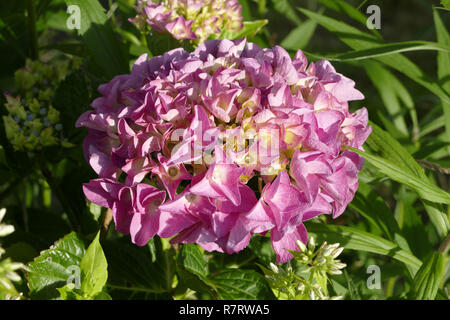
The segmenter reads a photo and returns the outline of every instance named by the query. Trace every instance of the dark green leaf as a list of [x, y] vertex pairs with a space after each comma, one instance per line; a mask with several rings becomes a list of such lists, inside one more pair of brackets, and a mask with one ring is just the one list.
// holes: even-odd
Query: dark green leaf
[[[450, 95], [450, 80], [449, 76], [450, 64], [450, 54], [445, 52], [438, 52], [437, 59], [438, 76], [441, 83], [444, 89]], [[433, 12], [435, 28], [436, 29], [437, 41], [441, 44], [446, 45], [450, 45], [450, 36], [446, 29], [446, 28], [437, 10], [434, 8]], [[445, 124], [445, 129], [446, 141], [450, 143], [450, 102], [442, 100], [442, 107], [444, 112]], [[450, 154], [450, 146], [447, 149], [449, 156]]]
[[243, 270], [233, 269], [224, 271], [210, 278], [210, 281], [214, 287], [220, 300], [234, 300], [238, 299], [247, 300], [256, 300], [273, 299], [273, 294], [264, 277], [260, 274], [252, 270]]
[[101, 68], [106, 76], [110, 78], [118, 74], [128, 73], [128, 59], [125, 57], [120, 44], [109, 23], [104, 9], [98, 0], [66, 0], [66, 5], [76, 5], [80, 8], [81, 20], [79, 33], [82, 37], [88, 49], [95, 61]]
[[441, 280], [444, 274], [444, 258], [441, 252], [431, 252], [428, 256], [414, 278], [412, 292], [412, 298], [419, 300], [433, 300], [436, 296]]

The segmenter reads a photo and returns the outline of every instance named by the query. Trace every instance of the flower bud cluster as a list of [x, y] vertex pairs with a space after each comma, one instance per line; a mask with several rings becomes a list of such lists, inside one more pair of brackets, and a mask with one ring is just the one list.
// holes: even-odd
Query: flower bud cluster
[[17, 89], [17, 94], [13, 95], [5, 93], [6, 102], [5, 106], [8, 113], [3, 119], [7, 136], [15, 150], [40, 150], [45, 147], [56, 145], [61, 143], [65, 143], [62, 133], [63, 126], [60, 121], [60, 112], [52, 106], [52, 102], [57, 86], [67, 73], [69, 64], [65, 61], [58, 61], [50, 65], [35, 61], [28, 60], [25, 67], [20, 69], [15, 72], [15, 82]]
[[276, 265], [270, 262], [270, 269], [260, 266], [264, 272], [271, 288], [278, 299], [287, 300], [333, 300], [342, 299], [342, 296], [329, 296], [327, 285], [329, 275], [337, 275], [342, 273], [342, 269], [347, 265], [336, 259], [342, 252], [343, 248], [337, 243], [329, 245], [325, 242], [316, 250], [314, 242], [314, 238], [311, 237], [307, 246], [302, 241], [296, 241], [300, 251], [292, 251], [294, 258], [298, 263], [295, 269], [290, 261], [286, 266]]

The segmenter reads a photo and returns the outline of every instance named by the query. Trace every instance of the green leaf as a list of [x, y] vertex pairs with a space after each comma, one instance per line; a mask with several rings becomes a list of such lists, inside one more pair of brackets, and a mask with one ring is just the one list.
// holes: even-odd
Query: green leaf
[[359, 154], [376, 167], [383, 173], [392, 179], [409, 187], [416, 191], [422, 199], [428, 200], [432, 202], [450, 204], [450, 194], [427, 181], [420, 178], [406, 171], [401, 167], [381, 157], [377, 156], [349, 147], [349, 149]]
[[[344, 1], [340, 0], [319, 0], [317, 1], [321, 3], [327, 7], [337, 12], [339, 12], [345, 14], [349, 17], [356, 21], [365, 26], [366, 24], [367, 18], [362, 12], [358, 10], [348, 3]], [[376, 29], [372, 29], [375, 30], [376, 32]]]
[[[444, 89], [450, 95], [450, 80], [448, 76], [450, 68], [450, 54], [443, 52], [438, 52], [437, 59], [438, 77]], [[446, 45], [450, 45], [450, 36], [447, 31], [445, 26], [438, 12], [435, 8], [433, 11], [434, 22], [437, 36], [437, 41], [441, 44]], [[444, 114], [445, 122], [445, 129], [446, 141], [450, 143], [450, 104], [448, 101], [442, 100], [442, 106]], [[450, 155], [450, 145], [447, 149], [448, 154]]]
[[85, 252], [84, 243], [80, 240], [74, 231], [61, 239], [51, 248], [42, 252], [41, 255], [28, 265], [28, 270], [27, 275], [30, 294], [33, 299], [55, 299], [59, 297], [58, 288], [64, 286], [73, 274], [73, 270], [69, 267], [78, 267]]
[[273, 299], [273, 294], [266, 280], [261, 274], [251, 270], [246, 270], [232, 269], [230, 270], [226, 270], [210, 278], [210, 281], [214, 287], [218, 297], [221, 300], [234, 300], [238, 299], [247, 300], [256, 300]]
[[250, 240], [249, 247], [250, 249], [259, 259], [261, 261], [265, 264], [269, 264], [271, 262], [275, 263], [276, 259], [276, 256], [274, 251], [269, 237], [267, 237], [259, 235], [253, 235]]
[[82, 295], [80, 291], [81, 290], [74, 289], [73, 284], [71, 285], [66, 285], [62, 287], [57, 289], [60, 294], [61, 300], [87, 300], [87, 298]]
[[208, 262], [205, 256], [199, 246], [194, 244], [184, 244], [179, 254], [177, 261], [179, 263], [188, 271], [202, 278], [206, 278], [208, 273]]
[[208, 262], [205, 256], [199, 246], [195, 244], [183, 244], [177, 258], [177, 271], [180, 281], [187, 287], [199, 292], [206, 292], [204, 293], [215, 295], [208, 281]]
[[414, 277], [412, 290], [411, 291], [413, 298], [417, 300], [433, 300], [436, 296], [440, 283], [445, 271], [444, 264], [444, 258], [442, 253], [438, 252], [431, 252], [424, 261], [422, 266]]
[[268, 19], [262, 19], [264, 20], [246, 21], [243, 24], [243, 28], [239, 31], [236, 32], [232, 31], [225, 30], [220, 34], [219, 39], [229, 39], [231, 40], [243, 38], [245, 37], [250, 38], [254, 36], [268, 23]]
[[431, 183], [422, 168], [399, 142], [394, 139], [386, 132], [373, 123], [369, 123], [372, 127], [372, 132], [366, 142], [371, 149], [381, 156], [380, 157], [356, 150], [351, 148], [354, 152], [358, 153], [364, 157], [379, 170], [394, 180], [406, 185], [416, 191], [422, 199], [426, 210], [432, 222], [440, 236], [445, 236], [450, 228], [450, 224], [446, 215], [442, 208], [436, 203], [450, 203], [450, 194]]
[[[370, 187], [370, 186], [359, 180], [359, 186], [354, 198], [349, 206], [354, 209], [366, 218], [371, 223], [378, 227], [389, 240], [394, 241], [395, 239], [395, 235], [400, 233], [400, 229], [394, 216], [381, 197], [378, 196]], [[402, 248], [406, 250], [410, 248]]]
[[[163, 249], [160, 239], [156, 237], [150, 242], [154, 246], [139, 247], [131, 243], [126, 239], [118, 241], [107, 240], [103, 242], [103, 247], [109, 264], [108, 277], [108, 285], [119, 290], [133, 292], [142, 292], [154, 294], [161, 294], [169, 292], [172, 288], [175, 262], [173, 258], [174, 253], [172, 249]], [[112, 288], [110, 292], [112, 295]]]
[[162, 55], [166, 52], [172, 50], [176, 48], [183, 47], [185, 50], [190, 51], [192, 50], [192, 47], [188, 41], [180, 41], [176, 39], [170, 34], [166, 34], [150, 31], [146, 36], [146, 40], [148, 48], [153, 56], [157, 56]]
[[421, 261], [408, 251], [401, 249], [399, 245], [375, 235], [359, 230], [355, 228], [336, 225], [330, 225], [310, 222], [306, 222], [306, 227], [309, 233], [314, 233], [320, 242], [326, 241], [330, 243], [339, 242], [344, 248], [349, 249], [374, 253], [389, 256], [404, 263], [408, 268], [412, 276], [418, 271], [421, 265]]
[[421, 178], [426, 178], [425, 172], [422, 168], [406, 150], [399, 142], [390, 136], [387, 132], [383, 130], [373, 122], [370, 122], [370, 126], [372, 127], [372, 132], [368, 138], [366, 142], [369, 147], [375, 152], [385, 159], [397, 164], [403, 169], [408, 172]]
[[316, 28], [317, 24], [314, 20], [307, 20], [291, 31], [283, 40], [280, 45], [281, 46], [286, 49], [295, 50], [302, 49], [307, 46]]
[[386, 56], [404, 52], [417, 51], [427, 50], [443, 52], [448, 54], [450, 51], [450, 46], [434, 42], [414, 40], [415, 41], [409, 41], [393, 43], [381, 44], [377, 45], [373, 47], [353, 51], [345, 53], [342, 53], [324, 57], [326, 59], [332, 61], [350, 61], [363, 60], [378, 57]]
[[409, 131], [402, 113], [402, 106], [394, 83], [398, 82], [397, 78], [386, 68], [381, 64], [373, 61], [369, 61], [363, 64], [369, 77], [374, 85], [377, 89], [384, 105], [395, 126], [395, 128], [401, 132], [403, 136], [409, 136]]
[[290, 20], [294, 23], [298, 25], [300, 25], [302, 21], [301, 20], [297, 15], [295, 10], [292, 6], [290, 2], [290, 0], [271, 0], [273, 6], [275, 10], [283, 16]]
[[[315, 20], [319, 24], [331, 32], [337, 35], [340, 40], [355, 50], [364, 50], [368, 48], [374, 48], [384, 45], [375, 36], [363, 32], [356, 28], [338, 20], [318, 14], [308, 10], [299, 8], [299, 10], [311, 19]], [[414, 63], [399, 53], [395, 53], [387, 56], [381, 56], [373, 57], [377, 60], [402, 73], [423, 86], [438, 96], [446, 102], [450, 103], [450, 98], [442, 88], [434, 81], [430, 78]]]
[[102, 248], [99, 242], [100, 231], [98, 232], [95, 238], [88, 248], [86, 252], [81, 261], [80, 266], [82, 279], [81, 284], [81, 289], [84, 294], [88, 296], [93, 297], [99, 293], [102, 289], [106, 283], [108, 277], [107, 266], [107, 261]]
[[98, 0], [65, 0], [67, 6], [72, 5], [77, 5], [80, 9], [81, 17], [80, 26], [81, 28], [78, 32], [82, 37], [95, 62], [102, 70], [105, 75], [110, 78], [118, 74], [128, 73], [128, 60], [123, 51], [120, 44], [109, 23], [104, 9]]
[[81, 131], [75, 128], [74, 124], [82, 112], [85, 112], [87, 107], [89, 104], [89, 93], [87, 84], [85, 78], [84, 72], [80, 70], [75, 70], [67, 76], [59, 85], [55, 93], [55, 96], [53, 100], [53, 106], [60, 111], [63, 128], [66, 137], [71, 137], [74, 133], [78, 133]]
[[450, 0], [441, 0], [441, 4], [446, 10], [450, 10]]

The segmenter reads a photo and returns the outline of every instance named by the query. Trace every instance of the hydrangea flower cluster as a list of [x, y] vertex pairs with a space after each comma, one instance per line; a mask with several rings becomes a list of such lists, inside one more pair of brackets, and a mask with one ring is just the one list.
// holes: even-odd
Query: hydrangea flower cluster
[[135, 8], [137, 12], [137, 16], [130, 20], [141, 30], [145, 30], [148, 24], [154, 30], [160, 33], [167, 33], [177, 40], [191, 40], [195, 43], [201, 43], [208, 39], [208, 37], [215, 34], [218, 35], [224, 30], [231, 31], [239, 31], [243, 26], [241, 12], [242, 8], [237, 0], [164, 0], [160, 1], [144, 0], [139, 0]]
[[131, 74], [120, 75], [98, 88], [102, 96], [93, 101], [91, 110], [81, 115], [76, 124], [90, 129], [84, 143], [85, 157], [99, 177], [84, 185], [84, 193], [90, 201], [112, 210], [116, 228], [121, 233], [130, 234], [134, 244], [143, 245], [156, 234], [164, 238], [172, 237], [172, 243], [199, 243], [205, 250], [234, 253], [246, 248], [252, 235], [269, 233], [279, 264], [291, 260], [292, 254], [287, 250], [297, 250], [297, 239], [306, 243], [308, 234], [302, 222], [322, 214], [331, 214], [335, 218], [342, 214], [353, 197], [358, 185], [358, 173], [364, 164], [361, 157], [343, 146], [360, 148], [370, 133], [367, 110], [363, 108], [354, 114], [348, 111], [348, 101], [363, 99], [363, 95], [354, 88], [354, 81], [338, 73], [328, 61], [309, 62], [299, 50], [293, 60], [283, 48], [262, 49], [255, 44], [242, 40], [213, 40], [203, 43], [192, 54], [180, 48], [150, 59], [144, 54], [135, 62]]
[[69, 65], [67, 61], [58, 61], [48, 65], [38, 61], [27, 60], [25, 67], [20, 69], [15, 72], [15, 82], [17, 89], [17, 95], [12, 95], [5, 92], [6, 102], [5, 107], [9, 115], [3, 116], [6, 134], [15, 150], [41, 150], [42, 148], [59, 144], [69, 144], [62, 138], [62, 131], [63, 127], [60, 121], [60, 113], [52, 105], [52, 101], [55, 89], [67, 73]]

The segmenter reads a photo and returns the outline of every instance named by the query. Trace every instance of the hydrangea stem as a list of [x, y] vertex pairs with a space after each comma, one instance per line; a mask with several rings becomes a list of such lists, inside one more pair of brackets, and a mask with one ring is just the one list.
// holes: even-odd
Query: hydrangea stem
[[30, 41], [30, 56], [33, 60], [37, 60], [38, 58], [38, 45], [37, 41], [36, 22], [36, 9], [35, 0], [28, 0], [27, 3], [27, 8], [28, 22]]

